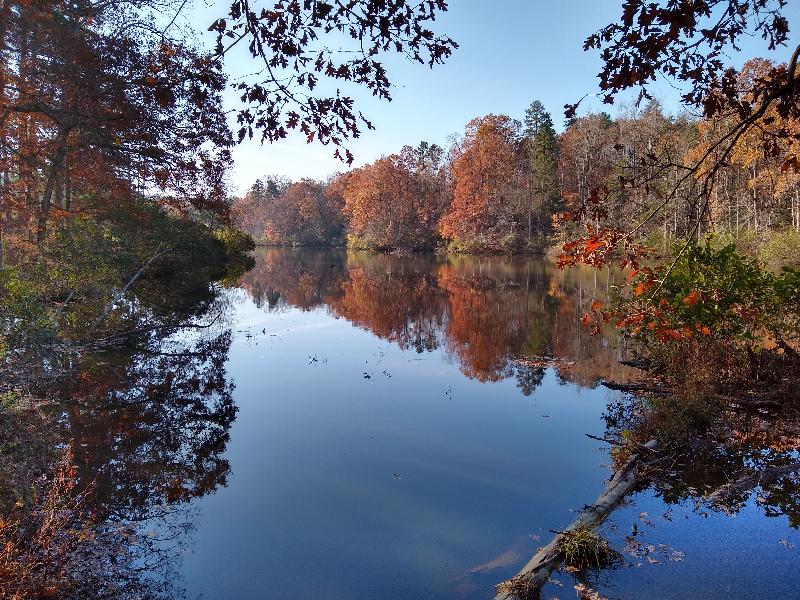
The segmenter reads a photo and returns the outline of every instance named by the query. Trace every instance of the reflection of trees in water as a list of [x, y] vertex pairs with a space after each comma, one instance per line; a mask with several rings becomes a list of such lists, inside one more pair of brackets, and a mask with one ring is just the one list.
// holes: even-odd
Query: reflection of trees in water
[[147, 515], [154, 506], [188, 500], [208, 493], [226, 482], [230, 466], [222, 456], [236, 412], [224, 365], [232, 337], [228, 330], [190, 342], [169, 344], [137, 354], [121, 353], [87, 365], [70, 388], [65, 410], [74, 444], [75, 460], [80, 478], [93, 484], [95, 502], [108, 514], [137, 519]]
[[386, 261], [362, 261], [348, 264], [347, 278], [342, 286], [343, 293], [341, 297], [333, 299], [329, 305], [334, 315], [343, 317], [355, 325], [366, 329], [381, 338], [395, 342], [403, 349], [413, 348], [419, 353], [436, 349], [441, 345], [441, 335], [445, 325], [446, 312], [446, 299], [435, 278], [428, 270], [422, 271], [402, 262]]
[[658, 494], [668, 503], [692, 501], [707, 508], [733, 514], [739, 511], [756, 491], [756, 504], [762, 508], [767, 516], [787, 515], [791, 527], [800, 527], [800, 415], [796, 407], [786, 406], [755, 410], [747, 407], [722, 405], [708, 398], [675, 396], [666, 398], [634, 399], [621, 400], [610, 406], [606, 417], [610, 434], [637, 443], [646, 438], [659, 440], [661, 448], [660, 454], [670, 458], [658, 462], [648, 469], [647, 477]]
[[551, 337], [553, 355], [568, 358], [575, 363], [566, 371], [560, 370], [559, 374], [564, 380], [586, 387], [594, 387], [600, 379], [626, 380], [631, 371], [619, 363], [624, 353], [623, 340], [616, 336], [616, 331], [609, 326], [602, 335], [589, 335], [581, 322], [581, 316], [589, 312], [591, 304], [596, 298], [607, 304], [611, 293], [611, 273], [607, 271], [565, 269], [553, 271], [547, 293], [556, 299], [556, 309]]
[[135, 351], [121, 351], [87, 359], [77, 368], [78, 375], [64, 393], [63, 407], [79, 491], [87, 491], [85, 503], [100, 530], [115, 533], [107, 538], [127, 562], [128, 590], [152, 590], [168, 585], [167, 598], [179, 593], [168, 584], [193, 527], [194, 512], [187, 502], [208, 494], [225, 485], [231, 468], [223, 456], [236, 411], [225, 366], [231, 341], [231, 331], [223, 329], [198, 335], [184, 333], [166, 341]]
[[538, 386], [542, 383], [545, 373], [545, 369], [541, 367], [536, 367], [518, 366], [516, 370], [515, 376], [517, 380], [517, 386], [525, 396], [531, 396]]
[[346, 253], [342, 251], [319, 252], [278, 248], [269, 248], [257, 254], [256, 266], [242, 278], [241, 285], [250, 295], [257, 306], [270, 310], [277, 310], [285, 306], [294, 306], [307, 311], [323, 306], [341, 294], [341, 287], [346, 276]]
[[465, 375], [483, 381], [496, 381], [514, 377], [525, 395], [531, 395], [544, 377], [544, 368], [521, 365], [516, 359], [526, 356], [567, 358], [576, 364], [567, 366], [566, 361], [556, 367], [561, 380], [593, 386], [599, 378], [617, 376], [622, 369], [616, 361], [618, 354], [603, 336], [589, 336], [578, 321], [596, 296], [607, 297], [607, 281], [598, 282], [589, 272], [561, 272], [536, 259], [485, 257], [463, 257], [442, 260], [431, 255], [392, 256], [356, 253], [269, 249], [258, 255], [255, 268], [243, 278], [243, 285], [257, 304], [271, 310], [290, 305], [306, 310], [326, 307], [335, 315], [405, 348], [423, 352], [442, 348], [456, 359]]
[[[211, 493], [226, 482], [231, 468], [224, 456], [236, 410], [225, 366], [231, 342], [231, 332], [223, 322], [228, 305], [225, 297], [207, 281], [205, 291], [183, 299], [185, 304], [171, 313], [165, 306], [173, 297], [149, 289], [131, 302], [125, 317], [129, 329], [141, 332], [124, 344], [117, 339], [112, 348], [98, 353], [74, 352], [53, 358], [49, 355], [40, 357], [41, 365], [29, 365], [37, 372], [57, 363], [68, 372], [47, 393], [57, 401], [56, 410], [41, 411], [42, 427], [59, 433], [47, 441], [49, 454], [38, 463], [39, 474], [26, 466], [21, 478], [29, 481], [51, 470], [35, 496], [47, 498], [54, 460], [62, 447], [70, 448], [68, 485], [60, 491], [59, 501], [70, 509], [55, 511], [35, 501], [23, 507], [31, 513], [18, 522], [16, 537], [28, 535], [28, 548], [37, 538], [37, 528], [48, 521], [48, 512], [69, 517], [48, 546], [60, 549], [58, 558], [66, 567], [66, 578], [58, 598], [175, 598], [182, 594], [174, 586], [174, 572], [194, 524], [194, 510], [188, 501]], [[148, 299], [159, 297], [158, 307]], [[21, 524], [32, 523], [29, 531]]]
[[[516, 369], [513, 359], [522, 355], [544, 356], [550, 354], [550, 333], [555, 306], [544, 291], [547, 278], [541, 270], [532, 271], [530, 262], [519, 268], [501, 262], [496, 265], [496, 259], [480, 259], [473, 261], [461, 259], [456, 262], [443, 265], [439, 272], [439, 284], [448, 294], [450, 318], [446, 339], [448, 352], [457, 357], [465, 375], [483, 381], [501, 380], [513, 376]], [[532, 382], [530, 375], [521, 372], [522, 381]]]

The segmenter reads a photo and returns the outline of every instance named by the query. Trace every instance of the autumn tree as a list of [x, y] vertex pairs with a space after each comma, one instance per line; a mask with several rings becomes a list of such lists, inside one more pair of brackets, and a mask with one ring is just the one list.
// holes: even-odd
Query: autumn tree
[[340, 245], [343, 240], [342, 200], [338, 195], [328, 192], [324, 184], [308, 179], [291, 184], [276, 197], [265, 212], [265, 239], [272, 244], [295, 246], [323, 246]]
[[118, 202], [145, 191], [155, 192], [167, 203], [181, 210], [211, 210], [226, 217], [223, 172], [229, 161], [230, 136], [221, 106], [221, 93], [226, 81], [212, 59], [184, 42], [153, 33], [144, 21], [126, 17], [119, 5], [100, 2], [4, 2], [1, 126], [5, 155], [14, 157], [4, 165], [3, 203], [21, 206], [36, 216], [36, 241], [42, 246], [54, 205], [63, 212], [86, 209], [90, 203]]
[[[407, 152], [405, 157], [394, 155], [382, 158], [369, 165], [353, 171], [347, 177], [344, 192], [344, 212], [348, 220], [348, 245], [355, 248], [385, 250], [414, 250], [432, 248], [440, 205], [440, 193], [430, 180], [425, 161], [430, 162], [430, 157], [412, 156]], [[417, 159], [422, 160], [421, 164], [413, 164]]]
[[[583, 262], [602, 267], [613, 262], [630, 269], [630, 284], [615, 307], [594, 306], [583, 319], [588, 325], [611, 321], [672, 367], [681, 366], [671, 376], [686, 388], [686, 372], [698, 376], [688, 384], [706, 388], [709, 397], [728, 387], [740, 394], [768, 381], [776, 392], [781, 384], [797, 378], [797, 271], [789, 268], [777, 276], [747, 254], [759, 252], [759, 233], [780, 227], [780, 199], [791, 199], [799, 167], [797, 121], [800, 111], [800, 88], [797, 84], [800, 46], [792, 48], [787, 63], [755, 59], [739, 71], [728, 65], [726, 52], [742, 39], [757, 36], [765, 39], [771, 54], [788, 45], [789, 26], [785, 0], [711, 0], [700, 2], [625, 0], [621, 19], [586, 39], [586, 49], [601, 49], [603, 62], [600, 78], [601, 97], [610, 104], [625, 90], [637, 89], [639, 102], [652, 99], [649, 86], [660, 77], [680, 84], [684, 106], [702, 117], [697, 126], [697, 141], [679, 153], [682, 144], [663, 143], [640, 155], [638, 165], [619, 174], [615, 186], [600, 184], [563, 216], [582, 225], [565, 246], [561, 265]], [[665, 266], [647, 261], [651, 249], [641, 241], [660, 221], [667, 234], [670, 207], [684, 207], [682, 219], [675, 213], [673, 232], [679, 232], [680, 244], [666, 250], [672, 259]], [[609, 216], [608, 203], [622, 195], [637, 219], [593, 228], [592, 223]], [[756, 238], [755, 248], [703, 236], [732, 230], [738, 239], [743, 219]], [[789, 254], [796, 254], [796, 234], [788, 239]], [[795, 208], [790, 205], [785, 222], [792, 223]], [[574, 116], [577, 105], [567, 106], [567, 117]], [[707, 365], [718, 365], [712, 377]]]
[[442, 237], [449, 241], [455, 251], [509, 252], [521, 248], [525, 242], [527, 205], [525, 201], [519, 147], [519, 123], [504, 115], [489, 115], [473, 120], [467, 125], [465, 135], [455, 150], [455, 156], [451, 167], [454, 185], [451, 209], [440, 219], [440, 230]]
[[258, 178], [243, 197], [232, 199], [231, 208], [231, 220], [234, 225], [249, 234], [258, 242], [266, 241], [265, 234], [269, 217], [273, 212], [274, 202], [291, 184], [290, 180], [276, 176], [268, 176], [264, 179]]
[[422, 141], [417, 147], [405, 146], [400, 150], [400, 160], [412, 174], [416, 183], [416, 192], [419, 198], [420, 217], [432, 240], [437, 237], [438, 221], [449, 207], [451, 192], [447, 176], [444, 149], [437, 145]]
[[[758, 234], [786, 227], [797, 228], [798, 174], [794, 168], [785, 164], [785, 156], [793, 151], [789, 142], [781, 138], [779, 131], [782, 127], [793, 132], [800, 132], [800, 120], [793, 116], [781, 120], [776, 106], [771, 106], [756, 123], [757, 127], [747, 130], [732, 144], [728, 162], [722, 167], [715, 167], [716, 152], [710, 151], [731, 128], [734, 117], [705, 120], [699, 124], [699, 141], [686, 155], [686, 162], [696, 166], [698, 178], [705, 177], [710, 170], [717, 170], [717, 183], [709, 194], [703, 223], [704, 229], [730, 231], [737, 239], [744, 230]], [[739, 86], [744, 90], [751, 89], [755, 80], [767, 76], [774, 67], [772, 63], [764, 59], [754, 59], [747, 62], [738, 74]], [[763, 144], [764, 136], [772, 136], [773, 151], [765, 151]]]

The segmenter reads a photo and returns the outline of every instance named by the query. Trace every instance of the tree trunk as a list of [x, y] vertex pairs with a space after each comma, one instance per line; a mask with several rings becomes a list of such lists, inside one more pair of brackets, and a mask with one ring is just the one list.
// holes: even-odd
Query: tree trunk
[[66, 153], [66, 144], [68, 133], [65, 129], [59, 136], [58, 148], [54, 157], [51, 163], [44, 191], [39, 209], [37, 224], [37, 244], [41, 247], [45, 240], [47, 232], [47, 221], [49, 214], [52, 198]]
[[63, 210], [70, 211], [72, 207], [71, 204], [72, 190], [71, 179], [68, 170], [66, 170], [64, 178], [64, 199]]
[[[518, 597], [524, 598], [534, 596], [547, 581], [553, 571], [561, 561], [561, 548], [563, 540], [574, 531], [581, 528], [593, 529], [603, 522], [636, 486], [639, 481], [640, 454], [634, 454], [623, 466], [616, 471], [595, 503], [584, 508], [566, 530], [558, 534], [529, 561], [516, 576], [498, 585], [495, 600], [508, 600]], [[644, 445], [645, 452], [654, 450], [657, 444], [654, 439]]]

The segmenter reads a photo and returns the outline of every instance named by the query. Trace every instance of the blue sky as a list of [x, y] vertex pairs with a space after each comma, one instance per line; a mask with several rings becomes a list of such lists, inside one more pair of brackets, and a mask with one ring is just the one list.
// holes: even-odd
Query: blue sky
[[[622, 0], [450, 0], [450, 10], [436, 22], [437, 31], [447, 33], [461, 45], [449, 62], [432, 69], [391, 56], [386, 62], [394, 86], [392, 102], [379, 101], [355, 87], [344, 89], [376, 127], [348, 145], [356, 158], [356, 166], [399, 150], [403, 146], [425, 140], [445, 146], [449, 135], [460, 133], [470, 119], [490, 113], [506, 114], [519, 119], [532, 100], [539, 99], [551, 113], [557, 126], [563, 122], [563, 104], [575, 102], [588, 93], [585, 108], [615, 112], [619, 107], [606, 107], [592, 96], [597, 92], [596, 75], [601, 66], [598, 53], [582, 51], [583, 40], [591, 33], [619, 17]], [[304, 177], [323, 178], [346, 167], [332, 156], [333, 148], [307, 143], [299, 136], [263, 146], [257, 141], [247, 141], [234, 150], [235, 165], [230, 178], [233, 193], [243, 193], [255, 179], [266, 174], [284, 175], [296, 180]], [[194, 28], [203, 32], [214, 18], [226, 15], [225, 0], [208, 0], [208, 7], [200, 0], [187, 17]], [[227, 71], [235, 76], [247, 73], [254, 67], [244, 49], [227, 59]], [[668, 110], [678, 111], [677, 93], [667, 82], [660, 82], [652, 88]], [[760, 40], [748, 41], [740, 55], [730, 56], [734, 66], [755, 55], [768, 56], [765, 44]], [[785, 13], [800, 33], [800, 3], [791, 1]], [[791, 51], [782, 48], [773, 57], [785, 61]], [[227, 94], [231, 109], [236, 105], [236, 93]], [[271, 0], [261, 0], [265, 7]], [[799, 34], [793, 33], [796, 44]]]

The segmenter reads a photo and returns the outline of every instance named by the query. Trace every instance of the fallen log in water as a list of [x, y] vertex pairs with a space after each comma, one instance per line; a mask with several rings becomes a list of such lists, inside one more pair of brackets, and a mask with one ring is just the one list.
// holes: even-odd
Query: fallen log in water
[[619, 360], [620, 364], [641, 370], [646, 372], [653, 373], [663, 370], [663, 365], [656, 360], [645, 358], [636, 358], [638, 359], [624, 360]]
[[644, 392], [660, 394], [670, 394], [674, 392], [671, 388], [644, 383], [622, 383], [604, 380], [600, 382], [606, 388], [617, 391], [630, 392]]
[[[778, 398], [771, 397], [767, 394], [756, 396], [751, 394], [738, 397], [723, 394], [712, 390], [702, 392], [709, 398], [724, 403], [737, 405], [748, 409], [765, 410], [781, 408], [786, 402]], [[600, 384], [608, 389], [630, 393], [640, 392], [665, 396], [678, 393], [674, 388], [656, 384], [644, 383], [624, 383], [601, 379]]]
[[[609, 515], [636, 486], [639, 481], [639, 468], [642, 461], [642, 454], [633, 454], [625, 464], [615, 471], [602, 493], [593, 504], [585, 507], [567, 529], [557, 534], [549, 544], [539, 550], [533, 558], [514, 577], [497, 585], [495, 600], [509, 600], [513, 598], [525, 598], [537, 593], [548, 579], [561, 560], [561, 548], [565, 537], [580, 528], [594, 529], [606, 519]], [[655, 449], [657, 444], [654, 439], [643, 446], [651, 451]]]

